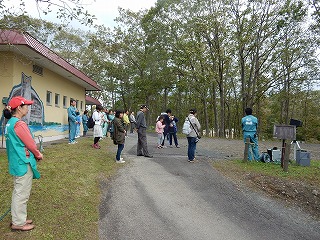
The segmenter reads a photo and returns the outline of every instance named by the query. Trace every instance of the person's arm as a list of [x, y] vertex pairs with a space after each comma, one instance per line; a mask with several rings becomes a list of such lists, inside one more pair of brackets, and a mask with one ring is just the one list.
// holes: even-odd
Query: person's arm
[[201, 128], [201, 127], [200, 123], [196, 117], [196, 125], [199, 132]]
[[141, 124], [143, 116], [142, 112], [140, 112], [137, 114], [136, 121], [136, 128], [139, 128]]
[[15, 125], [14, 129], [17, 135], [20, 139], [25, 145], [27, 149], [33, 153], [36, 159], [40, 160], [44, 157], [43, 156], [39, 150], [38, 150], [35, 142], [26, 123], [22, 121], [18, 121]]

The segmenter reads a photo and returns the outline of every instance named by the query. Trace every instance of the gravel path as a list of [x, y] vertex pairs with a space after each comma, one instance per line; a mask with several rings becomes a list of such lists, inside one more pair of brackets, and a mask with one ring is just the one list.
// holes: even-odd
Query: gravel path
[[[130, 135], [126, 140], [126, 144], [123, 156], [127, 162], [113, 180], [102, 184], [103, 197], [100, 209], [99, 231], [100, 239], [125, 240], [143, 239], [152, 240], [162, 239], [187, 240], [202, 239], [253, 240], [257, 239], [306, 240], [320, 239], [320, 224], [301, 212], [288, 208], [277, 202], [246, 189], [241, 189], [221, 175], [211, 167], [211, 160], [242, 158], [243, 152], [243, 142], [217, 139], [202, 139], [197, 147], [197, 162], [188, 164], [186, 154], [186, 139], [179, 139], [181, 148], [157, 149], [154, 135], [148, 136], [149, 150], [155, 157], [151, 159], [136, 156], [136, 136]], [[275, 146], [274, 142], [259, 144], [263, 148], [270, 148]]]

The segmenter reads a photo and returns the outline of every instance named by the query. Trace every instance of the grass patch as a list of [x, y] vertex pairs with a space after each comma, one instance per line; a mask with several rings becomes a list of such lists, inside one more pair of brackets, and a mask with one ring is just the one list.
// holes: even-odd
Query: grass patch
[[[7, 239], [98, 239], [98, 223], [99, 215], [100, 191], [99, 185], [101, 181], [106, 179], [116, 172], [119, 165], [115, 163], [114, 158], [114, 146], [110, 139], [105, 140], [101, 142], [101, 150], [91, 148], [92, 138], [79, 138], [77, 145], [68, 145], [66, 139], [51, 145], [45, 146], [44, 160], [37, 165], [42, 177], [38, 180], [34, 180], [30, 198], [28, 204], [28, 218], [33, 219], [36, 226], [35, 229], [29, 232], [11, 232], [9, 225], [11, 221], [11, 217], [10, 213], [0, 221], [0, 239]], [[0, 152], [0, 189], [1, 193], [0, 198], [0, 217], [9, 209], [11, 202], [11, 194], [13, 186], [12, 179], [8, 172], [6, 151], [2, 149]]]
[[244, 174], [249, 173], [253, 173], [280, 178], [288, 180], [300, 181], [309, 183], [311, 185], [315, 185], [320, 187], [320, 161], [311, 161], [310, 167], [305, 167], [299, 166], [295, 164], [290, 164], [289, 167], [288, 173], [284, 172], [279, 164], [270, 163], [254, 162], [256, 161], [244, 163], [242, 160], [236, 160], [232, 161], [218, 161], [214, 163], [214, 167], [219, 170], [225, 173], [229, 172], [236, 173]]

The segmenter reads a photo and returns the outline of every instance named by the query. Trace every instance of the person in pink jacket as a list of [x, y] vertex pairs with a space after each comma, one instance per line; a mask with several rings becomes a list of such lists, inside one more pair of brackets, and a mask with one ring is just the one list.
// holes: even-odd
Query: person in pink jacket
[[164, 129], [166, 125], [163, 124], [164, 120], [164, 117], [162, 116], [161, 115], [158, 119], [158, 120], [156, 124], [156, 129], [155, 129], [158, 135], [158, 147], [156, 148], [163, 148], [162, 143], [164, 138], [163, 131], [164, 133]]

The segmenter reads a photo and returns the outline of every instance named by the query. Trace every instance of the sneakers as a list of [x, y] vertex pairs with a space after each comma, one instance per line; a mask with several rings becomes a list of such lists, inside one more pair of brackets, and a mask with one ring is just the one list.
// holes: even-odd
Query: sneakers
[[116, 163], [124, 163], [126, 162], [122, 159], [124, 158], [120, 158], [120, 160], [116, 160]]
[[195, 159], [191, 160], [188, 160], [188, 162], [193, 163], [195, 162]]
[[164, 148], [160, 145], [156, 147], [159, 149]]
[[176, 148], [180, 148], [180, 146], [178, 145], [176, 145]]
[[97, 144], [92, 144], [91, 146], [96, 149], [100, 149], [101, 147]]
[[78, 142], [74, 141], [72, 141], [67, 144], [76, 144]]

